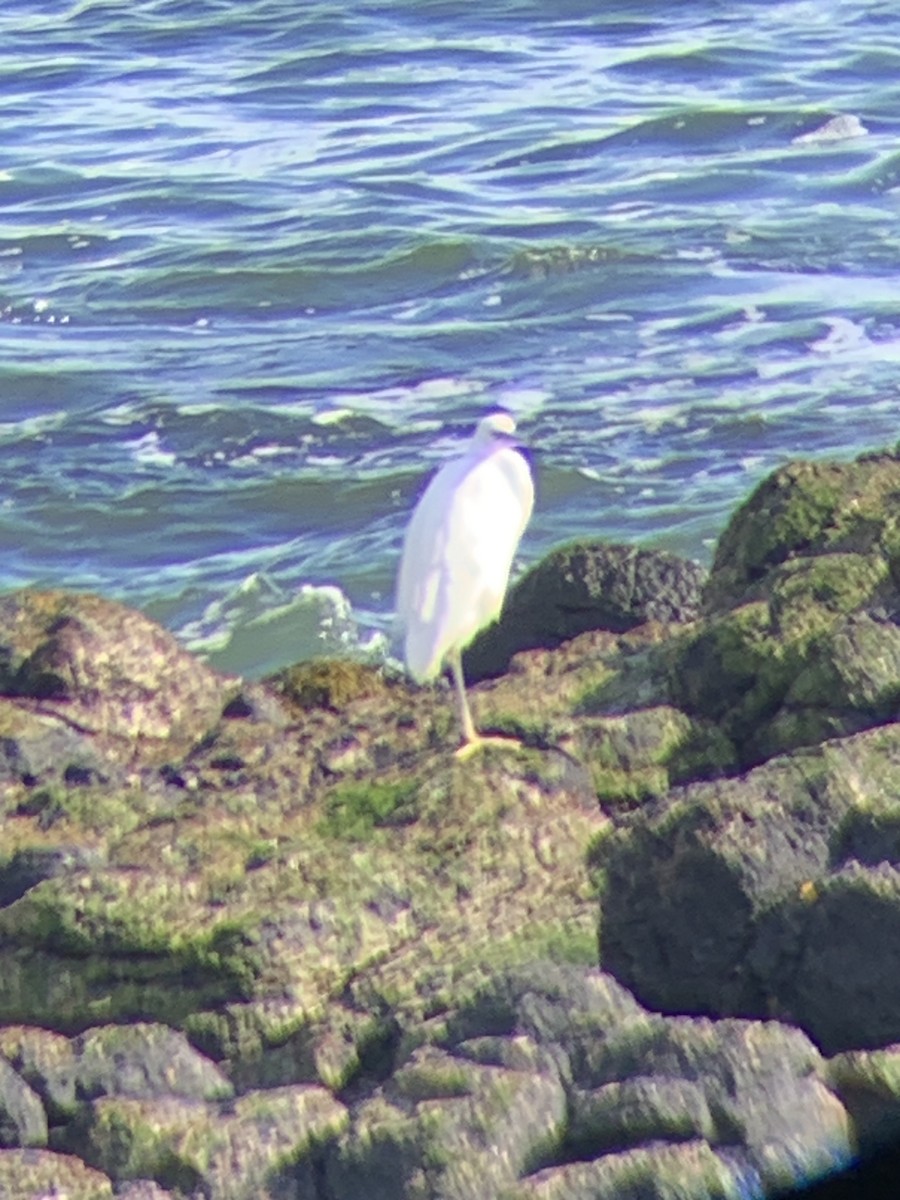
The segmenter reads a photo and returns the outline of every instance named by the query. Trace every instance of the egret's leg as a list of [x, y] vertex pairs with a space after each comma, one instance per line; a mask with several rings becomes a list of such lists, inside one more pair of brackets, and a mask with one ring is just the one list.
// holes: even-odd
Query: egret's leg
[[458, 710], [464, 745], [477, 744], [479, 740], [471, 715], [466, 694], [461, 659], [461, 652], [457, 649], [453, 649], [447, 656], [451, 669], [457, 698]]
[[460, 722], [462, 729], [463, 743], [455, 752], [456, 758], [465, 759], [471, 756], [478, 748], [488, 745], [500, 746], [508, 749], [521, 747], [521, 743], [518, 739], [500, 736], [484, 737], [478, 734], [474, 726], [466, 695], [460, 651], [456, 649], [448, 653], [447, 657], [453, 677], [457, 698]]

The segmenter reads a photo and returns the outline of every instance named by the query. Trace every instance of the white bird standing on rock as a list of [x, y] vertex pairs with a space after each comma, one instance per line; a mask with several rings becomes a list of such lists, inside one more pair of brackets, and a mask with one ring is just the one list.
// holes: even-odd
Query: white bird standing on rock
[[457, 753], [465, 756], [484, 742], [517, 743], [507, 738], [481, 738], [475, 729], [467, 701], [460, 654], [482, 628], [499, 618], [514, 555], [533, 509], [534, 489], [530, 470], [515, 437], [515, 422], [508, 413], [497, 412], [482, 418], [465, 452], [442, 467], [431, 480], [414, 511], [405, 535], [397, 586], [397, 613], [404, 636], [404, 658], [410, 674], [420, 683], [433, 679], [447, 663], [452, 671], [464, 741]]

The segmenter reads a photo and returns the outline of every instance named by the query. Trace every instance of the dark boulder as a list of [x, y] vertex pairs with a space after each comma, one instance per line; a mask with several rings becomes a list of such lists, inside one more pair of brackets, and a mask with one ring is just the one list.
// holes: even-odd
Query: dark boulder
[[595, 861], [604, 870], [600, 960], [645, 1002], [664, 1011], [765, 1016], [777, 1013], [803, 1027], [826, 1050], [876, 1046], [900, 1040], [900, 875], [898, 864], [900, 726], [892, 725], [772, 760], [740, 778], [688, 785], [634, 814], [619, 814], [615, 833], [595, 847]]
[[463, 655], [466, 678], [473, 681], [501, 674], [518, 651], [535, 648], [553, 648], [585, 631], [600, 629], [621, 633], [649, 621], [665, 623], [690, 621], [698, 614], [705, 570], [698, 564], [663, 551], [654, 551], [596, 541], [583, 541], [552, 551], [511, 587], [499, 622], [482, 632]]

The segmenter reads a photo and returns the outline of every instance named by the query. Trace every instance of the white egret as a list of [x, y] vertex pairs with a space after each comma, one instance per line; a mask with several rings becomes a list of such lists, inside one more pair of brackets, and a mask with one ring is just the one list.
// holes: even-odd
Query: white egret
[[499, 618], [514, 555], [533, 508], [534, 494], [531, 472], [515, 438], [515, 422], [509, 414], [500, 412], [483, 417], [463, 454], [444, 465], [431, 480], [414, 511], [406, 532], [397, 585], [397, 613], [404, 636], [404, 656], [409, 673], [420, 683], [434, 678], [446, 663], [451, 669], [457, 698], [463, 741], [458, 753], [465, 754], [486, 741], [511, 739], [484, 739], [476, 733], [467, 701], [460, 654], [482, 628]]

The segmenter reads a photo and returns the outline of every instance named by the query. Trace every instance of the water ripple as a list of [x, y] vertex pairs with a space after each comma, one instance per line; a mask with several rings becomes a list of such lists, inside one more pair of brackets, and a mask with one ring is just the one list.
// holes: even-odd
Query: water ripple
[[[889, 40], [896, 14], [890, 1], [669, 6], [509, 0], [478, 10], [457, 0], [296, 4], [283, 0], [76, 1], [51, 9], [27, 0], [0, 11], [0, 97], [5, 155], [0, 167], [0, 342], [5, 384], [0, 405], [0, 538], [7, 586], [33, 581], [101, 588], [216, 641], [205, 613], [240, 622], [245, 606], [220, 602], [251, 590], [257, 604], [285, 608], [303, 583], [339, 585], [369, 624], [385, 623], [402, 524], [426, 473], [452, 451], [487, 404], [509, 403], [540, 450], [537, 511], [521, 552], [527, 563], [555, 541], [585, 533], [633, 539], [705, 558], [730, 509], [766, 471], [793, 454], [846, 454], [895, 440], [900, 328], [896, 299], [900, 55]], [[286, 644], [285, 662], [314, 647]]]

